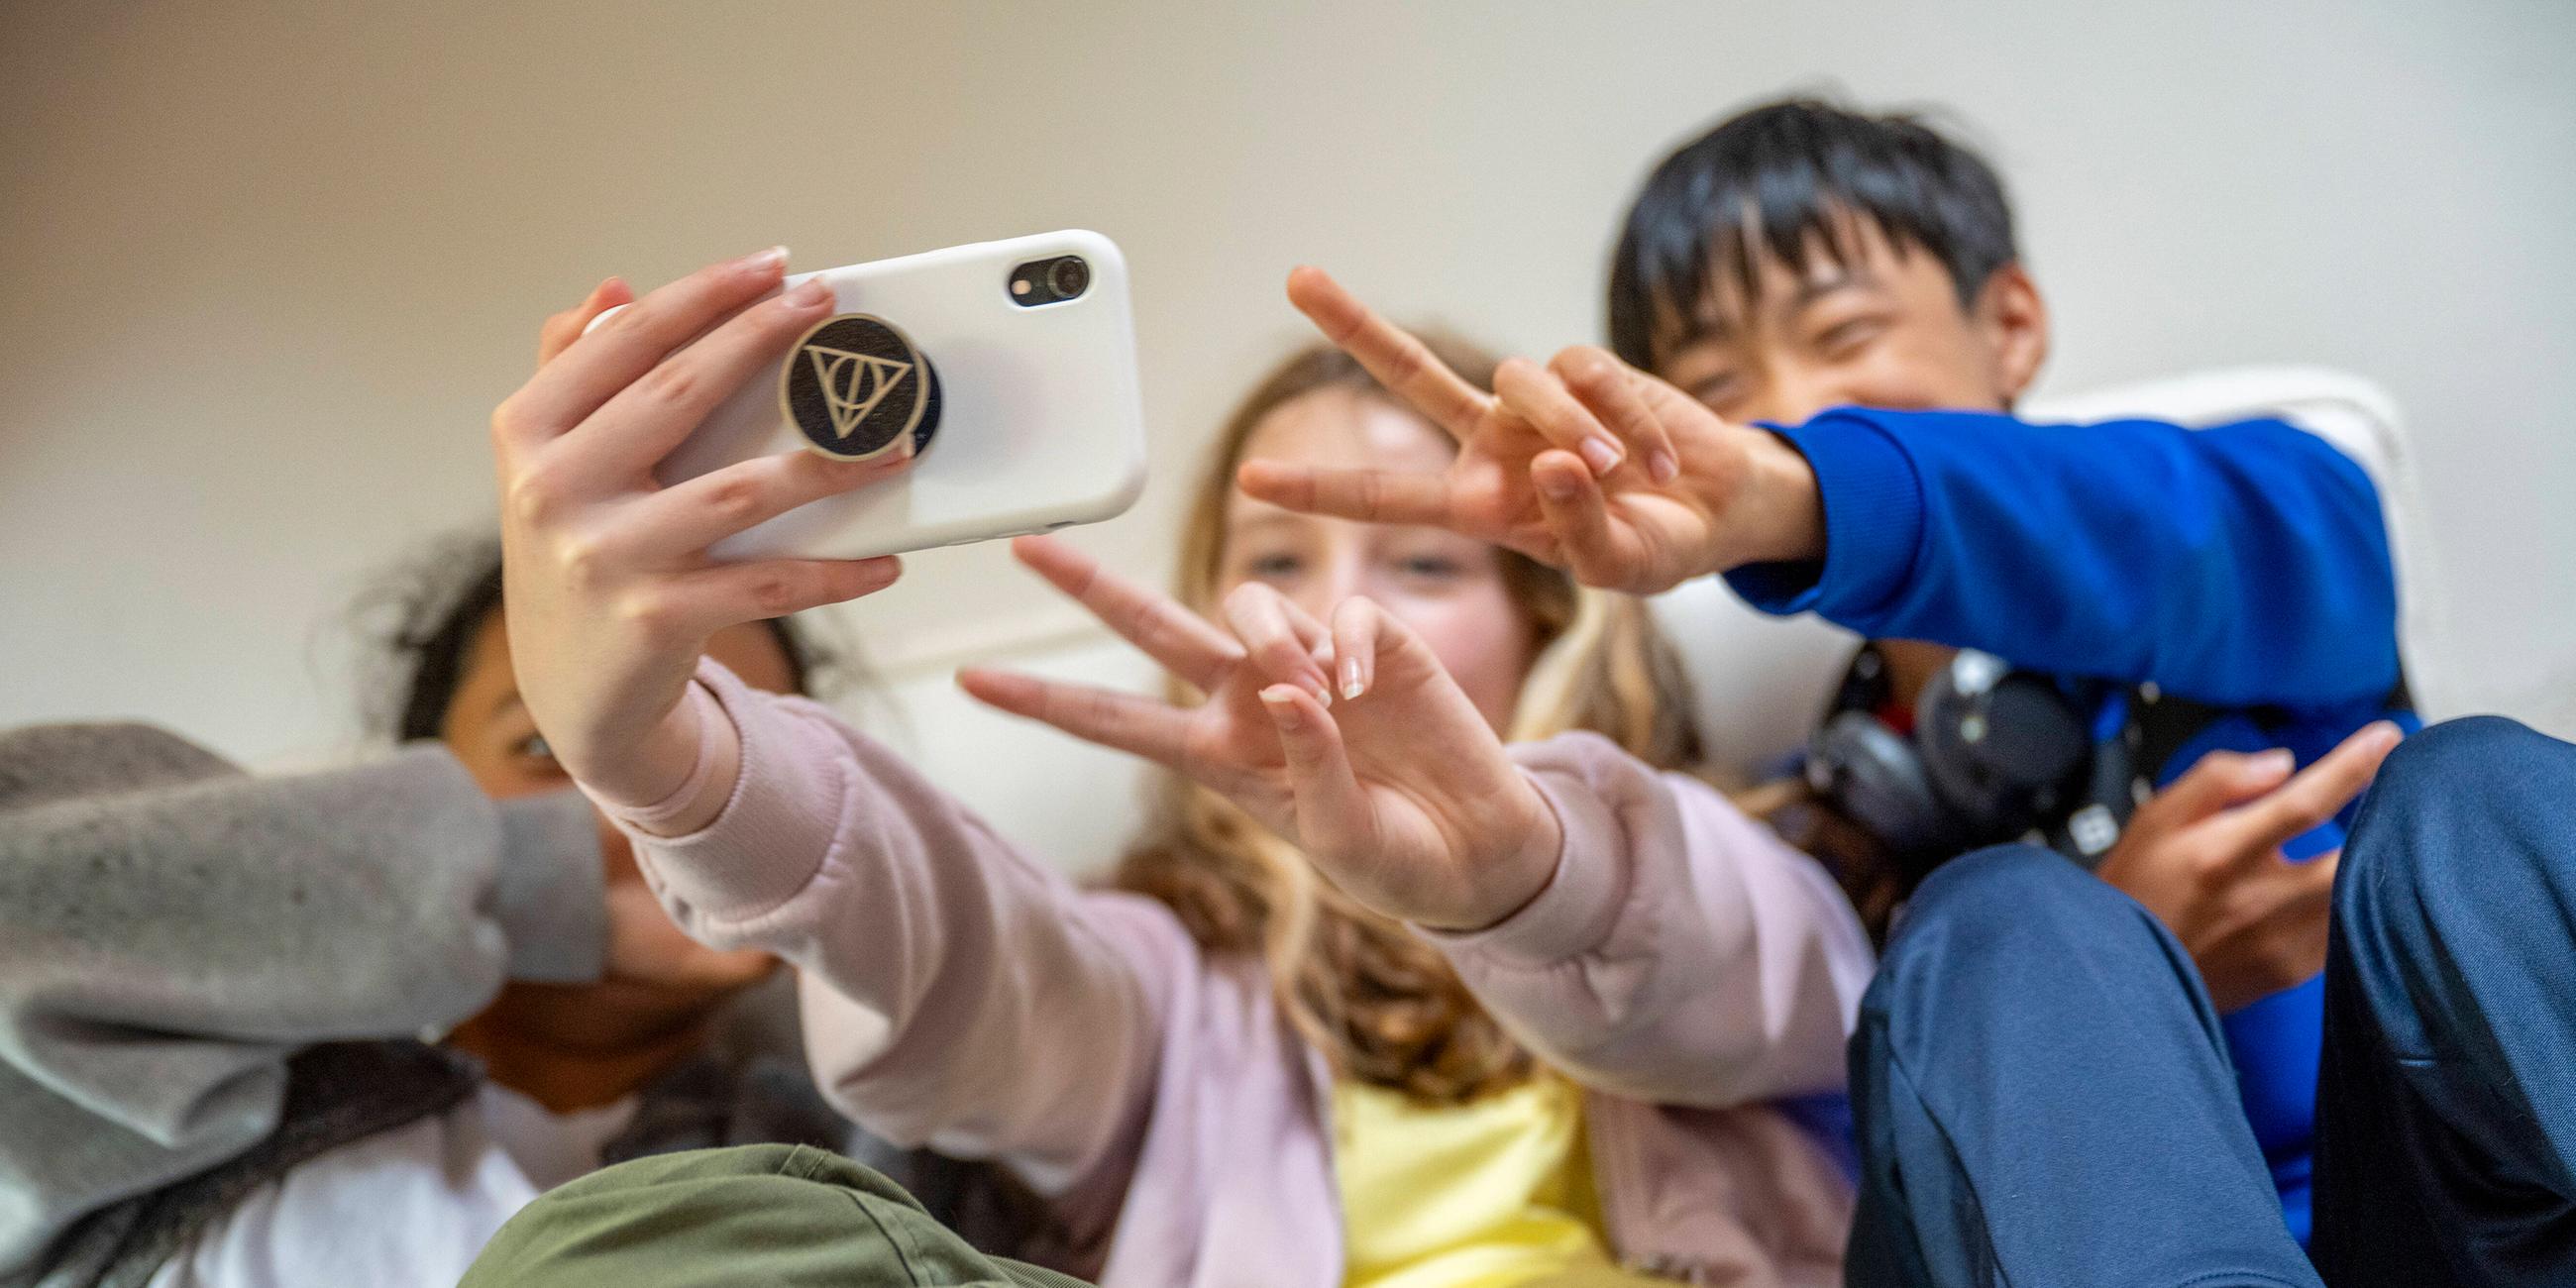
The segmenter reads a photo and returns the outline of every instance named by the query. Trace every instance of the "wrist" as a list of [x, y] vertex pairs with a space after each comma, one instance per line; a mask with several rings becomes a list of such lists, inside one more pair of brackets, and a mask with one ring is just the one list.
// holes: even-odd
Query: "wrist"
[[1521, 821], [1510, 833], [1525, 839], [1515, 850], [1471, 882], [1474, 888], [1487, 896], [1462, 909], [1453, 926], [1423, 923], [1427, 929], [1447, 933], [1475, 933], [1502, 924], [1535, 903], [1554, 881], [1564, 850], [1564, 829], [1553, 808], [1524, 770], [1514, 768], [1524, 808], [1513, 812]]
[[1747, 427], [1731, 430], [1743, 436], [1745, 469], [1733, 495], [1720, 502], [1718, 512], [1730, 538], [1718, 553], [1717, 566], [1706, 571], [1720, 574], [1751, 564], [1820, 561], [1826, 554], [1826, 535], [1820, 489], [1815, 471], [1804, 455], [1780, 435], [1765, 429]]
[[683, 698], [637, 744], [632, 758], [638, 772], [627, 782], [636, 786], [628, 790], [584, 778], [584, 787], [616, 821], [653, 836], [683, 836], [705, 828], [721, 812], [739, 777], [741, 750], [739, 734], [727, 713], [703, 684], [692, 682], [683, 690]]

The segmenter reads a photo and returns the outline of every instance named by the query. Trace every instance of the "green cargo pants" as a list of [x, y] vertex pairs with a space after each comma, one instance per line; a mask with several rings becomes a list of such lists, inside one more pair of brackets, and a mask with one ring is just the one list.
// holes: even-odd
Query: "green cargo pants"
[[930, 1217], [910, 1194], [883, 1176], [836, 1154], [803, 1146], [759, 1145], [654, 1156], [609, 1167], [544, 1194], [502, 1226], [466, 1275], [459, 1288], [706, 1288], [760, 1285], [764, 1288], [1083, 1288], [1079, 1281], [1055, 1272], [981, 1254]]

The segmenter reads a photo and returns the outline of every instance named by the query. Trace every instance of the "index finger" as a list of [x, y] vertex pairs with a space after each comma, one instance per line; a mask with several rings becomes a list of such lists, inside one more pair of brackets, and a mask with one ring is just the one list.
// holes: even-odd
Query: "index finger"
[[1238, 467], [1237, 484], [1247, 496], [1294, 511], [1387, 524], [1451, 525], [1450, 486], [1444, 475], [1363, 468], [1314, 467], [1254, 458]]
[[501, 406], [494, 419], [496, 433], [516, 441], [543, 441], [568, 431], [684, 343], [779, 285], [787, 252], [782, 246], [709, 266], [651, 292], [599, 326], [580, 335]]
[[1465, 439], [1493, 405], [1491, 397], [1456, 374], [1414, 336], [1376, 314], [1318, 267], [1302, 266], [1291, 271], [1287, 285], [1288, 298], [1330, 342], [1361, 364], [1381, 385], [1455, 437]]
[[1226, 670], [1243, 656], [1243, 648], [1223, 631], [1173, 601], [1111, 573], [1089, 556], [1053, 538], [1030, 536], [1012, 542], [1013, 554], [1024, 564], [1071, 597], [1113, 631], [1202, 692], [1213, 691], [1223, 681]]
[[1049, 725], [1075, 737], [1177, 769], [1186, 757], [1188, 714], [1154, 699], [1082, 685], [1052, 681], [1016, 673], [968, 667], [957, 674], [958, 683], [973, 697], [1000, 710]]

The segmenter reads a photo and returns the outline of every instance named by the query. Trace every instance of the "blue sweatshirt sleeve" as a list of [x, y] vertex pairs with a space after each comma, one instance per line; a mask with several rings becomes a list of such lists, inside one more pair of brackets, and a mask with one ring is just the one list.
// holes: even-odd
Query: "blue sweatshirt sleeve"
[[1760, 610], [1782, 614], [1811, 611], [1871, 638], [1915, 639], [1991, 651], [2022, 667], [2158, 686], [2210, 705], [2309, 708], [2383, 698], [2398, 680], [2393, 573], [2376, 490], [2362, 468], [2322, 440], [2274, 419], [2194, 430], [2150, 421], [2035, 426], [1997, 413], [1889, 411], [1841, 408], [1779, 433], [1808, 459], [1819, 482], [1828, 547], [1821, 563], [1751, 565], [1728, 574], [1731, 585]]

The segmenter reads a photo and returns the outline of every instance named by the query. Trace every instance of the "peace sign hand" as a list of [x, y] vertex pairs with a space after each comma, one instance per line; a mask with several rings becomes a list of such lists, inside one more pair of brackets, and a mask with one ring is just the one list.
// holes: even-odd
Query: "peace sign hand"
[[1768, 432], [1728, 424], [1678, 390], [1590, 345], [1563, 350], [1545, 368], [1514, 358], [1497, 368], [1494, 395], [1478, 390], [1440, 362], [1420, 341], [1366, 307], [1319, 269], [1293, 271], [1288, 295], [1328, 339], [1355, 359], [1389, 391], [1459, 440], [1459, 455], [1444, 473], [1311, 467], [1257, 460], [1244, 464], [1237, 480], [1248, 494], [1286, 508], [1371, 522], [1427, 524], [1514, 549], [1569, 570], [1587, 585], [1636, 593], [1655, 593], [1692, 577], [1761, 561], [1813, 558], [1822, 554], [1822, 527], [1812, 472], [1796, 451]]
[[[1527, 903], [1552, 877], [1563, 837], [1553, 811], [1421, 639], [1375, 604], [1356, 597], [1338, 606], [1328, 627], [1265, 584], [1249, 583], [1227, 596], [1222, 629], [1168, 599], [1109, 573], [1088, 556], [1048, 537], [1016, 540], [1015, 555], [1207, 699], [1194, 706], [997, 671], [969, 670], [959, 674], [966, 691], [990, 705], [1171, 768], [1221, 795], [1294, 842], [1345, 891], [1388, 916], [1457, 931], [1492, 925]], [[1328, 676], [1341, 676], [1338, 702]]]
[[2401, 734], [2394, 724], [2381, 720], [2361, 729], [2294, 777], [2289, 751], [2252, 755], [2213, 751], [2143, 805], [2096, 872], [2155, 914], [2194, 957], [2215, 1004], [2224, 1013], [2312, 977], [2324, 968], [2338, 851], [2297, 862], [2285, 857], [2288, 842], [2330, 820], [2369, 786]]

